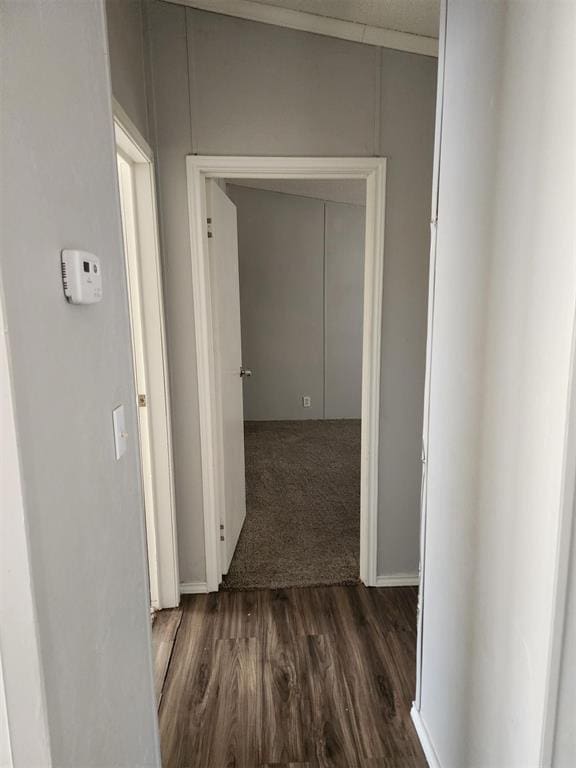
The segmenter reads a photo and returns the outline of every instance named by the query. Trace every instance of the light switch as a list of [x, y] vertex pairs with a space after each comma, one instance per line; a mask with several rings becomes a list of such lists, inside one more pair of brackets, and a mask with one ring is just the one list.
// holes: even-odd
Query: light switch
[[124, 405], [121, 405], [113, 410], [113, 423], [116, 460], [119, 460], [123, 456], [126, 451], [128, 434], [126, 430]]

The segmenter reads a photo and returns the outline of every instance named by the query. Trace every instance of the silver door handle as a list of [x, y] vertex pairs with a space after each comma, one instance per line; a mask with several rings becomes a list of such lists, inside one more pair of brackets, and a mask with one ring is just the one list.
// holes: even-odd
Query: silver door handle
[[243, 367], [240, 368], [240, 372], [239, 374], [241, 378], [246, 377], [250, 377], [252, 376], [252, 372], [250, 369], [246, 369]]

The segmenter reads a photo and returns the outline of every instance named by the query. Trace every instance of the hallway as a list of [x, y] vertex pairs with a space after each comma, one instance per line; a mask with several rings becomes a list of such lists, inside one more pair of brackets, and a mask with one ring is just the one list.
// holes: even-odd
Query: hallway
[[165, 610], [156, 618], [153, 633], [155, 637], [172, 623], [176, 636], [162, 691], [159, 715], [164, 768], [264, 768], [271, 766], [366, 768], [425, 768], [426, 763], [409, 716], [415, 683], [416, 619], [417, 592], [415, 588], [368, 589], [360, 585], [283, 590], [229, 591], [183, 598], [181, 614]]

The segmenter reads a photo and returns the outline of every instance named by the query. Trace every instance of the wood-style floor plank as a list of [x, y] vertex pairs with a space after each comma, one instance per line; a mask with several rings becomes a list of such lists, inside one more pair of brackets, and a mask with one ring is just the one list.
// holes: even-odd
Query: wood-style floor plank
[[263, 764], [258, 768], [311, 768], [310, 763], [268, 763], [267, 764]]
[[164, 683], [174, 644], [182, 616], [182, 608], [159, 611], [155, 613], [152, 628], [152, 637], [154, 672], [154, 680], [157, 705], [160, 705]]
[[234, 766], [238, 768], [252, 768], [260, 763], [261, 715], [261, 670], [258, 641], [254, 638], [216, 640], [210, 651], [204, 696], [195, 702], [201, 717], [197, 717], [197, 726], [194, 730], [185, 762], [186, 768], [198, 766]]
[[312, 717], [309, 725], [312, 753], [309, 758], [312, 764], [323, 768], [340, 767], [344, 768], [355, 764], [361, 753], [359, 726], [348, 695], [346, 680], [339, 665], [336, 641], [334, 637], [327, 635], [307, 636], [302, 640], [307, 649], [305, 672], [311, 692], [311, 703]]
[[262, 694], [263, 722], [266, 726], [262, 731], [262, 754], [269, 762], [279, 764], [301, 763], [306, 761], [308, 751], [307, 732], [311, 716], [311, 705], [307, 681], [302, 672], [306, 662], [301, 649], [296, 642], [286, 642], [277, 632], [271, 631], [262, 639]]
[[415, 684], [416, 616], [417, 591], [411, 588], [368, 589], [361, 585], [356, 586], [227, 592], [184, 597], [181, 618], [165, 681], [159, 714], [164, 768], [338, 768], [426, 768], [426, 764], [409, 715]]

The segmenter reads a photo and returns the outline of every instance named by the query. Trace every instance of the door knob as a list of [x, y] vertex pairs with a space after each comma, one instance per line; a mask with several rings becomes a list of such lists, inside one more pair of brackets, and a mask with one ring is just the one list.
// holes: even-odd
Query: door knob
[[250, 369], [246, 369], [242, 366], [240, 369], [240, 374], [239, 374], [241, 378], [246, 377], [250, 377], [252, 376], [252, 372]]

